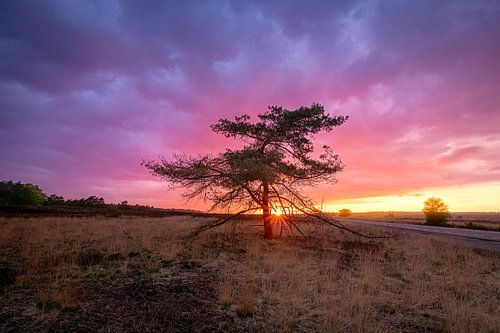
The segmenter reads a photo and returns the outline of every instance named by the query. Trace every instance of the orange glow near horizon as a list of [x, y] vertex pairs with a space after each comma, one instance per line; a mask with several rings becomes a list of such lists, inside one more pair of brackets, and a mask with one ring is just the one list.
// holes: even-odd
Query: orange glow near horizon
[[472, 184], [415, 190], [413, 194], [378, 196], [337, 200], [326, 203], [323, 207], [325, 211], [334, 212], [344, 208], [350, 209], [354, 212], [385, 211], [421, 211], [425, 200], [430, 197], [437, 197], [443, 199], [452, 212], [496, 212], [500, 211], [500, 182], [490, 182], [492, 183]]
[[[341, 209], [349, 209], [354, 212], [386, 212], [390, 211], [397, 212], [420, 212], [423, 207], [423, 202], [430, 197], [437, 197], [443, 199], [448, 206], [451, 212], [500, 212], [500, 181], [491, 182], [441, 187], [433, 187], [421, 189], [408, 189], [406, 193], [374, 196], [370, 196], [335, 199], [329, 198], [325, 195], [319, 198], [315, 198], [310, 193], [314, 190], [309, 189], [304, 191], [304, 195], [309, 196], [319, 202], [324, 198], [323, 204], [317, 206], [326, 212], [337, 212]], [[284, 211], [277, 207], [273, 207], [272, 213], [276, 218], [280, 217], [284, 217], [287, 213], [294, 214], [294, 211]], [[172, 204], [155, 206], [161, 208], [170, 208], [174, 207], [187, 209], [174, 200]], [[195, 206], [189, 206], [189, 209], [206, 210], [209, 204], [199, 203]], [[250, 214], [262, 214], [262, 210], [258, 209]], [[337, 190], [333, 187], [333, 191]]]

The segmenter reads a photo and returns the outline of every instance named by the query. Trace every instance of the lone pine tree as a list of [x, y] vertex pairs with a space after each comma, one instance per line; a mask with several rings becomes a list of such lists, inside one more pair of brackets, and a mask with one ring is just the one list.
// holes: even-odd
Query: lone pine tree
[[161, 177], [172, 184], [186, 188], [184, 195], [187, 199], [200, 198], [213, 202], [211, 211], [224, 209], [228, 211], [238, 209], [234, 216], [261, 210], [263, 215], [264, 235], [266, 239], [273, 239], [272, 213], [289, 209], [308, 215], [317, 211], [312, 201], [301, 192], [304, 186], [314, 186], [321, 182], [336, 182], [335, 174], [344, 168], [340, 159], [329, 146], [323, 146], [323, 151], [317, 158], [313, 158], [314, 146], [312, 140], [313, 135], [323, 131], [328, 133], [348, 120], [348, 116], [330, 116], [321, 104], [313, 104], [309, 107], [301, 107], [295, 110], [288, 110], [278, 106], [272, 106], [264, 113], [258, 115], [259, 121], [252, 123], [248, 115], [237, 116], [234, 120], [222, 119], [211, 126], [212, 130], [229, 138], [241, 139], [244, 143], [243, 149], [234, 150], [229, 149], [217, 155], [204, 155], [195, 157], [182, 154], [174, 155], [172, 159], [160, 159], [160, 161], [144, 161], [143, 163], [153, 174]]

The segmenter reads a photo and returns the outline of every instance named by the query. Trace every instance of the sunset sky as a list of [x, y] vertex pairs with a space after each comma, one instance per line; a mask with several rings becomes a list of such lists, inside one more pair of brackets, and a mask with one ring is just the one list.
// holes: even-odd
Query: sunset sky
[[172, 190], [140, 165], [142, 159], [152, 159], [178, 152], [194, 154], [216, 153], [235, 143], [211, 132], [208, 126], [221, 118], [244, 114], [255, 115], [266, 110], [268, 105], [280, 105], [292, 109], [315, 102], [322, 104], [330, 114], [349, 115], [349, 121], [330, 134], [316, 137], [319, 145], [331, 144], [346, 165], [335, 186], [324, 186], [308, 192], [328, 209], [350, 208], [354, 210], [420, 210], [426, 197], [442, 196], [452, 211], [500, 211], [500, 1], [283, 1], [53, 1], [0, 1], [0, 179], [36, 183], [49, 194], [55, 193], [71, 198], [101, 195], [108, 202], [127, 201], [160, 207], [203, 208], [203, 202], [183, 203], [179, 190]]

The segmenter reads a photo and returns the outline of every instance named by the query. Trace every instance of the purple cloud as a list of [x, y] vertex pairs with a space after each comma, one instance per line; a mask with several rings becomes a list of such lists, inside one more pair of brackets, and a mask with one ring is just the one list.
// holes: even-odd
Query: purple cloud
[[[71, 2], [5, 1], [0, 4], [0, 178], [34, 182], [48, 191], [70, 196], [101, 195], [109, 200], [147, 203], [162, 206], [174, 206], [179, 203], [179, 192], [168, 192], [139, 165], [141, 160], [181, 151], [194, 154], [219, 151], [232, 143], [209, 132], [209, 125], [218, 119], [244, 113], [255, 115], [270, 105], [279, 104], [291, 108], [316, 102], [324, 104], [330, 112], [351, 115], [350, 121], [331, 136], [321, 136], [317, 140], [335, 146], [347, 165], [336, 189], [327, 188], [314, 193], [329, 198], [357, 197], [408, 192], [424, 187], [498, 180], [499, 155], [491, 152], [500, 149], [500, 82], [500, 5], [486, 1], [463, 1], [373, 2], [369, 1], [317, 2], [294, 1], [285, 5], [278, 2], [173, 2], [101, 1]], [[463, 164], [464, 159], [470, 160], [474, 165]]]

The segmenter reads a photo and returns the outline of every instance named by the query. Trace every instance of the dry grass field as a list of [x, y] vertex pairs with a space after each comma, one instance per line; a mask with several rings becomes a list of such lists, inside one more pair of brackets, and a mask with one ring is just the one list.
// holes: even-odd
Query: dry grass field
[[193, 240], [186, 240], [185, 235], [203, 219], [186, 216], [163, 218], [0, 218], [0, 332], [35, 331], [172, 332], [500, 332], [500, 255], [473, 250], [415, 235], [394, 234], [393, 238], [374, 241], [343, 234], [328, 228], [318, 230], [312, 238], [286, 237], [272, 241], [263, 241], [260, 228], [248, 226], [251, 221], [228, 225], [202, 234]]
[[[500, 213], [489, 212], [459, 212], [457, 213], [451, 213], [451, 217], [448, 221], [449, 226], [464, 227], [474, 229], [482, 229], [500, 231]], [[423, 212], [364, 212], [362, 213], [354, 213], [348, 218], [355, 219], [361, 219], [377, 221], [391, 222], [404, 223], [423, 224], [426, 222]]]

